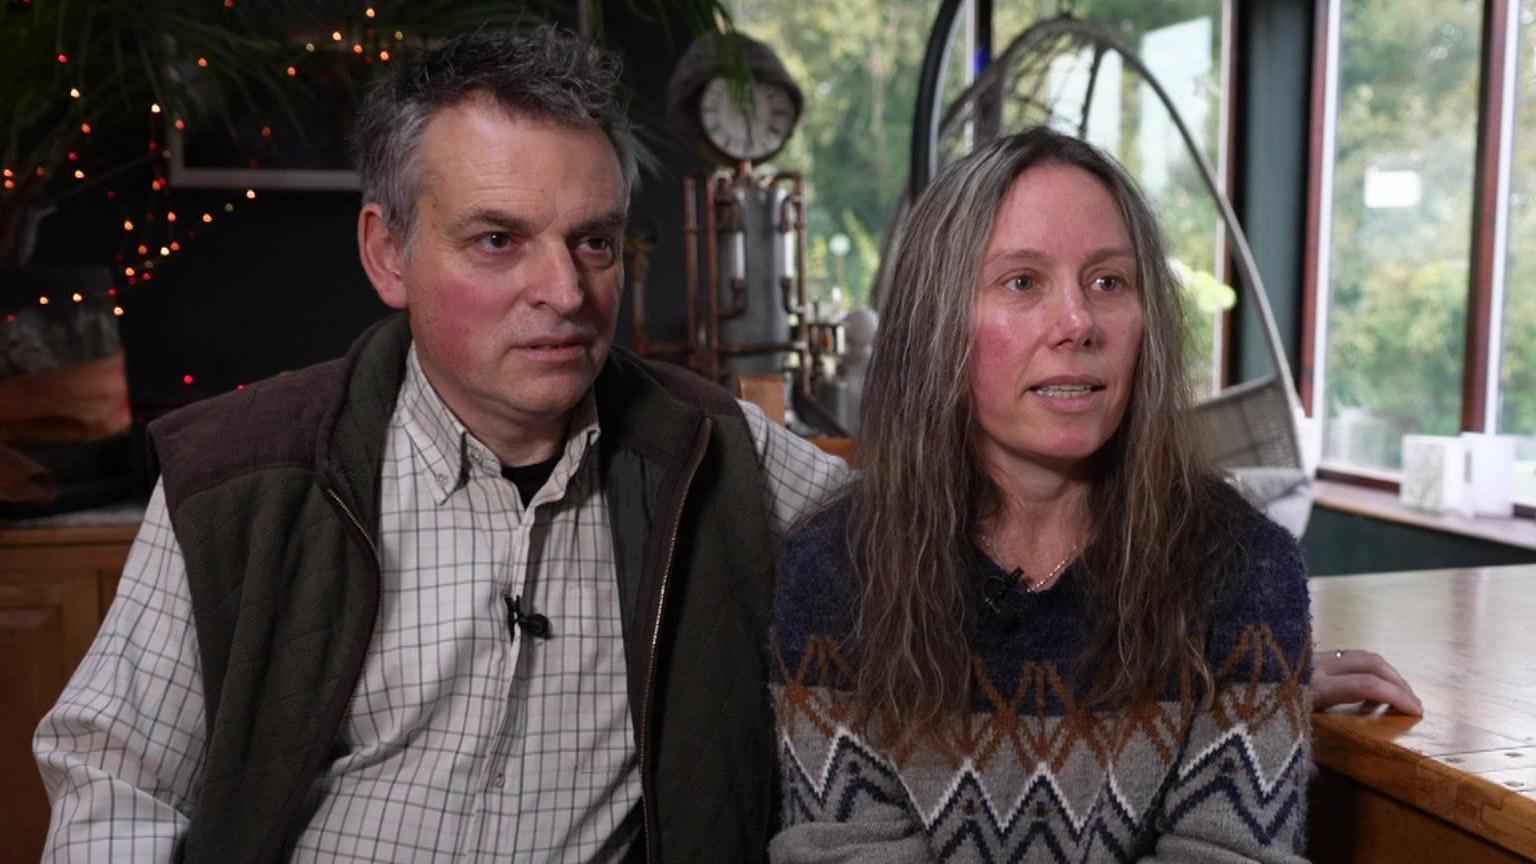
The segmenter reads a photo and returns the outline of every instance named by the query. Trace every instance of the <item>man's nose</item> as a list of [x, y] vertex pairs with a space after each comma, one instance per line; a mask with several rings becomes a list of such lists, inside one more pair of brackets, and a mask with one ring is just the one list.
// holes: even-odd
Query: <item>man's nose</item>
[[562, 314], [572, 314], [581, 308], [584, 298], [584, 288], [581, 274], [571, 250], [562, 243], [541, 244], [533, 272], [528, 274], [532, 283], [529, 285], [530, 299], [535, 305], [542, 305]]

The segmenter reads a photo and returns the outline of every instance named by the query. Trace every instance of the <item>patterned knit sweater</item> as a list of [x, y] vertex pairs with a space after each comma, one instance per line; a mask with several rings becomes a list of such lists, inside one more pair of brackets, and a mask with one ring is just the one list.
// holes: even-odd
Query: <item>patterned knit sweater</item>
[[1208, 710], [1176, 694], [1141, 709], [1095, 713], [1082, 708], [1070, 667], [1089, 635], [1074, 565], [1051, 591], [1031, 595], [978, 552], [977, 593], [988, 601], [964, 630], [974, 655], [971, 714], [948, 735], [955, 757], [903, 743], [873, 747], [850, 704], [852, 603], [845, 541], [847, 508], [843, 503], [821, 513], [785, 544], [776, 599], [772, 680], [783, 782], [783, 829], [771, 845], [772, 860], [786, 862], [1298, 861], [1304, 847], [1306, 782], [1310, 766], [1307, 682], [1310, 672], [1309, 608], [1303, 563], [1292, 537], [1254, 511], [1234, 515], [1243, 525], [1252, 570], [1220, 604], [1209, 634], [1206, 652], [1218, 685]]

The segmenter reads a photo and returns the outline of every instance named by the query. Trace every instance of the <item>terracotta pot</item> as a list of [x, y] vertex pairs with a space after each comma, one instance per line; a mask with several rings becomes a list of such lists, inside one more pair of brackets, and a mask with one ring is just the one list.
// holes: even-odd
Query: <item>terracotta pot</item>
[[92, 506], [135, 492], [141, 485], [134, 472], [135, 455], [129, 443], [132, 422], [122, 348], [112, 301], [107, 292], [111, 285], [110, 272], [98, 267], [0, 269], [0, 517], [15, 518]]

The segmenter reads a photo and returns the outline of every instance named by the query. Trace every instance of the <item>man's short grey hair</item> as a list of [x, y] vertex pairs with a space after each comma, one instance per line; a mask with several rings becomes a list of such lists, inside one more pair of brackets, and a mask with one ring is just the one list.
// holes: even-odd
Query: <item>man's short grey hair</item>
[[364, 203], [375, 202], [383, 208], [391, 231], [407, 247], [413, 233], [422, 172], [416, 161], [425, 127], [436, 113], [474, 98], [489, 97], [511, 114], [580, 129], [599, 129], [610, 140], [621, 166], [626, 201], [638, 174], [635, 138], [627, 117], [627, 92], [620, 79], [622, 64], [618, 56], [568, 31], [546, 24], [523, 30], [464, 34], [410, 58], [372, 88], [362, 104], [352, 142]]

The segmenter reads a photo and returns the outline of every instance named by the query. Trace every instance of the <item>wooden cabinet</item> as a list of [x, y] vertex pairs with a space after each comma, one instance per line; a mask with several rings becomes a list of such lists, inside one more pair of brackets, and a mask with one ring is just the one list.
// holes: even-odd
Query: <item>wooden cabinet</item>
[[0, 705], [0, 839], [0, 863], [38, 861], [49, 818], [48, 802], [31, 756], [30, 740], [37, 723], [56, 699], [88, 648], [111, 600], [138, 525], [42, 528], [0, 527]]

